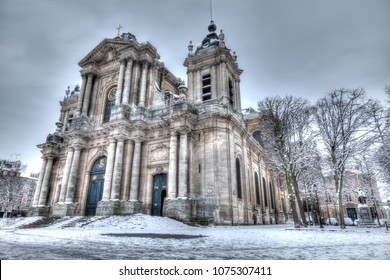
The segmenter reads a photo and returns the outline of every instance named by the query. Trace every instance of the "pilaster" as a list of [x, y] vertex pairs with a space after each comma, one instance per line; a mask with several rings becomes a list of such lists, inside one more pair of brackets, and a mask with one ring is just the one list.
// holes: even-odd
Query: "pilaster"
[[81, 115], [83, 100], [85, 91], [86, 81], [86, 75], [84, 74], [82, 74], [82, 82], [80, 92], [77, 103], [77, 105], [74, 117], [77, 117]]
[[177, 144], [177, 132], [175, 131], [171, 131], [170, 145], [169, 156], [169, 162], [168, 183], [168, 196], [167, 194], [168, 199], [173, 199], [177, 197]]
[[124, 138], [118, 138], [117, 141], [115, 156], [115, 161], [113, 173], [113, 181], [111, 195], [110, 200], [117, 201], [119, 201], [119, 197], [121, 184], [122, 180], [122, 173], [124, 145]]
[[120, 66], [118, 78], [117, 87], [116, 97], [115, 104], [117, 106], [121, 104], [122, 98], [123, 82], [124, 74], [124, 70], [126, 65], [126, 61], [125, 60], [121, 60], [120, 62]]
[[66, 199], [65, 203], [73, 203], [73, 199], [77, 181], [78, 177], [78, 173], [80, 164], [80, 159], [81, 151], [82, 147], [78, 146], [74, 147], [74, 152], [72, 160], [72, 165], [70, 170], [69, 181], [66, 194]]
[[140, 176], [141, 160], [141, 151], [142, 139], [138, 138], [134, 139], [135, 144], [134, 145], [134, 149], [132, 167], [131, 183], [130, 192], [130, 201], [138, 201], [139, 185]]
[[35, 191], [34, 196], [33, 202], [33, 206], [37, 206], [39, 202], [40, 193], [42, 186], [43, 178], [45, 174], [45, 171], [47, 162], [47, 158], [43, 157], [42, 160], [41, 168], [40, 170], [40, 174]]
[[144, 107], [145, 107], [146, 97], [146, 91], [147, 79], [147, 75], [149, 64], [149, 63], [145, 61], [142, 65], [141, 84], [140, 94], [139, 101], [139, 106]]
[[49, 188], [49, 184], [51, 176], [54, 158], [50, 156], [49, 156], [47, 160], [47, 163], [45, 168], [44, 177], [42, 182], [42, 186], [40, 192], [38, 204], [38, 206], [45, 206], [47, 202], [47, 197]]
[[94, 75], [93, 73], [88, 73], [87, 81], [84, 98], [82, 105], [82, 114], [83, 116], [87, 116], [90, 102], [90, 100], [92, 92], [93, 79]]
[[70, 172], [72, 164], [73, 155], [74, 151], [72, 147], [69, 147], [68, 151], [65, 165], [62, 179], [60, 195], [59, 202], [61, 203], [65, 202], [67, 187], [68, 185]]
[[108, 150], [107, 163], [105, 177], [103, 191], [103, 195], [102, 199], [103, 201], [107, 201], [110, 199], [111, 189], [112, 180], [114, 164], [116, 147], [116, 139], [112, 138], [109, 138], [109, 145]]
[[129, 104], [130, 96], [130, 90], [132, 74], [132, 70], [133, 60], [130, 58], [128, 58], [127, 63], [125, 75], [125, 79], [124, 84], [123, 94], [122, 103], [125, 104]]
[[179, 166], [179, 170], [178, 197], [181, 198], [187, 198], [188, 196], [188, 130], [184, 130], [180, 131], [180, 147]]

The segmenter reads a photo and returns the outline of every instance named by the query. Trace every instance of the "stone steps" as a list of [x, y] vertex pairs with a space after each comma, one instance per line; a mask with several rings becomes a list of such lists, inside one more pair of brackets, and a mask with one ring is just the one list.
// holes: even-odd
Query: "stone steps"
[[38, 228], [47, 227], [52, 225], [56, 223], [60, 218], [58, 217], [48, 216], [50, 217], [44, 217], [41, 219], [28, 224], [25, 224], [19, 227], [20, 228]]

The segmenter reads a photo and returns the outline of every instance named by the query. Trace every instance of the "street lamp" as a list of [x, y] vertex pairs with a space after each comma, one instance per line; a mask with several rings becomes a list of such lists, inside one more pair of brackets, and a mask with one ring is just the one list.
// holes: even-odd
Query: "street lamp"
[[373, 203], [374, 209], [378, 224], [379, 227], [381, 227], [380, 221], [377, 209], [377, 201], [375, 197], [376, 196], [372, 196]]
[[330, 224], [330, 213], [328, 205], [328, 202], [330, 202], [330, 195], [326, 192], [325, 191], [326, 199], [326, 204], [328, 217], [328, 221]]
[[[316, 205], [317, 209], [316, 214], [318, 211], [319, 220], [320, 228], [324, 228], [323, 223], [322, 225], [321, 213], [319, 205], [318, 195], [317, 192], [317, 188], [316, 184], [313, 185], [314, 189], [315, 197], [316, 201]], [[329, 215], [329, 212], [328, 213]]]

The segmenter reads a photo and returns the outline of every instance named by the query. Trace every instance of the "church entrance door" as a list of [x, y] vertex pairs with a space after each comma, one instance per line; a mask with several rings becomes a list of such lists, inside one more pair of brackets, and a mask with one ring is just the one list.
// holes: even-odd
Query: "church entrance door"
[[357, 218], [357, 213], [356, 208], [347, 208], [347, 216], [353, 220], [354, 222]]
[[155, 216], [162, 216], [163, 212], [163, 205], [166, 194], [167, 174], [158, 174], [153, 177], [153, 185], [152, 206], [152, 215]]
[[98, 202], [102, 199], [104, 180], [105, 171], [106, 167], [106, 157], [102, 157], [97, 159], [93, 165], [90, 175], [89, 186], [86, 208], [85, 213], [86, 216], [93, 216], [96, 214], [96, 210]]

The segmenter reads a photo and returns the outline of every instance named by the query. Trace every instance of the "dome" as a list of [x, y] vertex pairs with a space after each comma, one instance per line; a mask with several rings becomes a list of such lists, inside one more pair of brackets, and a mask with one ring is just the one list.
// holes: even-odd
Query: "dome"
[[215, 25], [213, 20], [211, 20], [209, 25], [208, 28], [209, 32], [211, 33], [216, 31], [217, 30], [217, 26]]
[[197, 47], [196, 53], [201, 50], [206, 49], [212, 47], [216, 47], [222, 45], [220, 44], [222, 40], [220, 38], [215, 32], [217, 29], [217, 27], [213, 20], [211, 20], [209, 25], [208, 26], [208, 31], [210, 32], [202, 41], [201, 45]]

